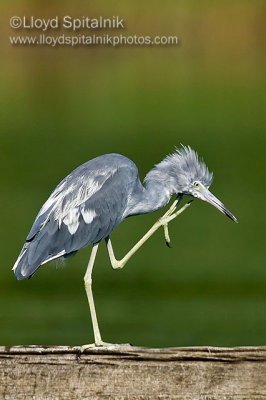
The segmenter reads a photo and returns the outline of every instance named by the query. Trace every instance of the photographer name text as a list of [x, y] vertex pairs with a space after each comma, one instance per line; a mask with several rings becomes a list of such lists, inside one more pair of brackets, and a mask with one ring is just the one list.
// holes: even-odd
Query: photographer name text
[[118, 16], [114, 16], [106, 18], [102, 16], [90, 18], [91, 17], [83, 16], [78, 18], [74, 18], [70, 16], [65, 16], [61, 18], [57, 16], [50, 18], [40, 18], [32, 16], [28, 17], [24, 16], [20, 17], [18, 16], [14, 16], [10, 18], [10, 24], [11, 28], [15, 29], [38, 30], [45, 31], [58, 29], [63, 28], [71, 31], [75, 31], [85, 29], [124, 29], [125, 27], [124, 19]]

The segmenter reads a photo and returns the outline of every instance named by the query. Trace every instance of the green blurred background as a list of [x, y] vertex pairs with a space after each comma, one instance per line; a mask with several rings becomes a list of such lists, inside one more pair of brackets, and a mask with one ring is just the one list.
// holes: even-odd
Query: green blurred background
[[[91, 158], [104, 153], [117, 152], [126, 155], [136, 162], [142, 180], [151, 167], [181, 143], [190, 145], [198, 151], [214, 174], [213, 193], [224, 202], [239, 220], [238, 226], [206, 203], [195, 201], [188, 211], [169, 225], [173, 249], [165, 247], [163, 232], [159, 231], [131, 260], [123, 270], [112, 271], [104, 243], [100, 247], [94, 270], [94, 295], [103, 339], [109, 342], [151, 346], [215, 345], [219, 346], [262, 345], [266, 343], [265, 194], [265, 129], [266, 125], [265, 98], [265, 1], [154, 1], [132, 2], [126, 0], [48, 2], [16, 0], [1, 4], [1, 97], [1, 266], [0, 289], [0, 344], [84, 344], [93, 341], [90, 316], [82, 281], [91, 248], [84, 249], [66, 262], [64, 268], [55, 268], [53, 262], [41, 268], [32, 280], [16, 281], [11, 270], [38, 210], [59, 181], [75, 167]], [[127, 23], [123, 34], [176, 35], [181, 39], [178, 47], [83, 47], [71, 48], [17, 47], [9, 45], [8, 36], [19, 34], [8, 27], [11, 15], [48, 17], [69, 15], [76, 16], [120, 15]], [[126, 220], [112, 235], [116, 255], [122, 256], [164, 211]]]

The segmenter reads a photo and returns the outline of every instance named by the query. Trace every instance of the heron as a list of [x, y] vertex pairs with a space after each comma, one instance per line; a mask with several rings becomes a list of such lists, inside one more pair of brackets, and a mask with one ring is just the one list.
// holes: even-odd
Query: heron
[[[91, 244], [92, 250], [84, 278], [84, 282], [89, 305], [94, 336], [94, 343], [83, 347], [96, 346], [104, 346], [109, 344], [102, 340], [97, 319], [92, 290], [92, 272], [99, 244], [102, 240], [106, 242], [112, 269], [121, 269], [141, 246], [162, 226], [166, 243], [170, 247], [170, 238], [168, 228], [168, 223], [188, 208], [192, 201], [187, 202], [181, 209], [177, 207], [183, 196], [187, 195], [208, 202], [232, 220], [238, 222], [236, 218], [223, 203], [210, 192], [209, 188], [213, 180], [213, 174], [208, 169], [204, 162], [190, 146], [182, 146], [166, 157], [148, 172], [142, 185], [140, 180], [137, 167], [133, 161], [122, 155], [114, 153], [99, 156], [86, 162], [75, 169], [59, 183], [39, 211], [16, 262], [13, 268], [16, 278], [20, 280], [32, 277], [40, 266], [50, 261], [61, 257], [66, 258], [74, 254], [79, 250]], [[116, 259], [111, 242], [110, 235], [119, 224], [128, 217], [149, 213], [160, 209], [168, 204], [173, 195], [177, 195], [174, 202], [162, 217], [158, 219], [150, 229], [121, 260]]]

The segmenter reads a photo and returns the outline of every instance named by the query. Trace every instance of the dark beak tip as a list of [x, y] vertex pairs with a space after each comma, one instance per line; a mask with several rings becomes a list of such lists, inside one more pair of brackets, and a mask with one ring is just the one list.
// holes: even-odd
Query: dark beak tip
[[228, 216], [233, 222], [238, 223], [238, 219], [233, 215], [228, 215]]

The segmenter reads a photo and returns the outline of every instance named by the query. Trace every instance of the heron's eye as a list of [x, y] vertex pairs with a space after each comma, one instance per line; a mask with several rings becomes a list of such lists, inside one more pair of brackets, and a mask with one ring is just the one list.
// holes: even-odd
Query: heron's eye
[[199, 186], [199, 182], [195, 181], [193, 185], [194, 185], [195, 188], [199, 188], [200, 184]]

